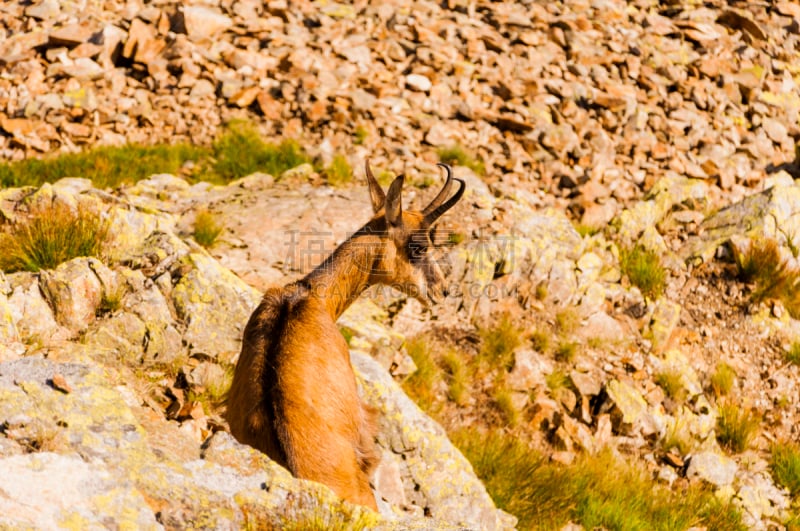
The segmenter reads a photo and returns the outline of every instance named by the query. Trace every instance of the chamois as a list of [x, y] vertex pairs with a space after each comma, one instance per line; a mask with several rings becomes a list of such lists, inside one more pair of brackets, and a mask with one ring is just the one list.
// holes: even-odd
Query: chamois
[[[396, 177], [385, 194], [366, 161], [365, 168], [374, 216], [304, 278], [280, 288], [269, 288], [246, 325], [241, 352], [228, 396], [226, 416], [231, 432], [236, 439], [265, 453], [296, 476], [326, 484], [341, 498], [377, 510], [377, 505], [369, 484], [369, 476], [379, 458], [374, 442], [376, 431], [376, 412], [360, 400], [346, 342], [335, 321], [368, 286], [378, 283], [394, 286], [426, 305], [446, 296], [444, 276], [430, 253], [432, 246], [430, 232], [434, 223], [462, 197], [465, 187], [463, 180], [453, 178], [451, 168], [443, 164], [447, 177], [442, 189], [423, 211], [403, 211], [401, 197], [404, 175]], [[460, 184], [456, 193], [450, 196], [453, 180]]]

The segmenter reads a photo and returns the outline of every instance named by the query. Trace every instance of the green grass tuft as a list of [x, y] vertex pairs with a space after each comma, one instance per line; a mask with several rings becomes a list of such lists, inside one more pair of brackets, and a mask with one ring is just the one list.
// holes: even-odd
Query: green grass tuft
[[0, 270], [10, 273], [17, 271], [38, 271], [42, 269], [51, 269], [66, 261], [79, 257], [102, 257], [103, 247], [109, 235], [109, 224], [99, 213], [81, 208], [74, 212], [68, 205], [58, 203], [33, 214], [30, 218], [15, 225], [11, 233], [0, 233]]
[[233, 121], [228, 123], [225, 130], [213, 143], [212, 150], [215, 161], [212, 165], [212, 173], [204, 176], [228, 181], [237, 179], [258, 172], [264, 172], [278, 178], [285, 171], [306, 163], [310, 163], [311, 159], [303, 150], [296, 141], [287, 139], [277, 144], [268, 143], [263, 140], [251, 123], [243, 121]]
[[223, 227], [218, 222], [215, 216], [210, 212], [206, 210], [199, 210], [196, 215], [193, 231], [193, 236], [196, 242], [202, 246], [207, 248], [212, 246], [223, 231]]
[[496, 325], [492, 327], [480, 330], [480, 334], [482, 341], [481, 348], [479, 354], [479, 359], [493, 367], [503, 367], [507, 369], [511, 368], [513, 364], [513, 352], [522, 342], [521, 332], [506, 314], [504, 315]]
[[564, 362], [569, 362], [573, 361], [578, 351], [578, 343], [572, 341], [564, 340], [559, 342], [554, 351], [554, 357], [557, 361]]
[[549, 351], [550, 347], [551, 339], [550, 334], [543, 330], [536, 330], [531, 334], [530, 338], [531, 346], [540, 353], [545, 354]]
[[712, 391], [716, 397], [721, 397], [727, 395], [732, 389], [735, 382], [736, 374], [733, 368], [726, 363], [722, 362], [717, 365], [715, 371], [712, 375], [710, 380]]
[[571, 382], [568, 375], [565, 372], [558, 369], [556, 369], [545, 376], [545, 382], [547, 386], [550, 391], [555, 391], [559, 389], [571, 387]]
[[517, 425], [519, 418], [519, 412], [513, 403], [511, 390], [502, 386], [498, 386], [495, 390], [493, 398], [494, 400], [494, 406], [501, 415], [505, 425], [512, 427]]
[[482, 433], [473, 429], [465, 429], [452, 434], [451, 438], [470, 461], [498, 506], [519, 518], [518, 529], [560, 529], [570, 521], [579, 523], [586, 529], [606, 528], [612, 530], [640, 531], [687, 529], [696, 525], [719, 530], [743, 530], [741, 516], [733, 506], [719, 503], [708, 488], [694, 485], [681, 492], [674, 492], [657, 484], [640, 468], [620, 461], [607, 451], [594, 456], [580, 456], [573, 465], [565, 467], [551, 462], [514, 436], [500, 432]]
[[795, 497], [800, 496], [800, 444], [792, 442], [781, 444], [774, 444], [771, 449], [771, 458], [770, 462], [773, 478], [781, 485], [790, 491], [791, 495]]
[[557, 312], [555, 316], [555, 322], [556, 328], [560, 333], [565, 334], [572, 333], [578, 326], [580, 322], [580, 317], [574, 308], [565, 308]]
[[790, 345], [789, 349], [784, 352], [784, 358], [786, 362], [796, 365], [800, 365], [800, 341], [795, 341]]
[[659, 256], [654, 252], [637, 245], [631, 249], [620, 249], [620, 265], [622, 274], [628, 277], [632, 285], [638, 287], [644, 296], [650, 299], [655, 299], [663, 293], [666, 285], [666, 271], [662, 265]]
[[98, 188], [113, 187], [133, 183], [157, 173], [178, 174], [185, 163], [192, 161], [198, 162], [208, 157], [210, 153], [209, 149], [186, 144], [163, 145], [149, 146], [134, 145], [97, 147], [84, 152], [64, 154], [42, 159], [29, 159], [8, 163], [0, 163], [0, 187], [38, 186], [46, 182], [54, 182], [65, 177], [80, 177], [90, 179]]
[[435, 361], [433, 353], [429, 343], [424, 337], [418, 337], [406, 343], [407, 352], [414, 362], [417, 368], [403, 383], [402, 387], [413, 400], [426, 412], [432, 411], [436, 401], [435, 383], [441, 378], [440, 370]]
[[353, 174], [352, 169], [346, 157], [337, 153], [332, 160], [331, 165], [324, 169], [322, 173], [326, 178], [329, 185], [336, 187], [340, 187], [353, 181]]
[[437, 152], [439, 158], [441, 162], [446, 164], [464, 166], [470, 169], [478, 175], [485, 175], [485, 167], [483, 162], [471, 154], [461, 145], [456, 144], [451, 146], [440, 148]]
[[110, 288], [105, 288], [102, 296], [100, 304], [96, 312], [98, 316], [105, 314], [112, 313], [118, 310], [122, 307], [122, 302], [127, 291], [126, 285], [121, 282], [114, 287]]
[[730, 451], [737, 453], [741, 453], [747, 449], [757, 433], [760, 425], [760, 420], [757, 415], [741, 408], [732, 402], [725, 402], [719, 406], [717, 422], [717, 439], [719, 443]]
[[448, 377], [448, 397], [454, 402], [459, 405], [464, 405], [467, 401], [467, 387], [468, 375], [466, 366], [461, 356], [454, 350], [449, 350], [441, 357], [441, 363]]
[[678, 402], [686, 400], [687, 392], [682, 382], [682, 378], [679, 371], [673, 369], [660, 372], [655, 375], [655, 383], [663, 389], [667, 396]]

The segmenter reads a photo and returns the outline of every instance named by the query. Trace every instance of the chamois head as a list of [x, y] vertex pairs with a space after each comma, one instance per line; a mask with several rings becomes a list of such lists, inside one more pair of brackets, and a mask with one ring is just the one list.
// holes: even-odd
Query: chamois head
[[[447, 295], [444, 276], [431, 252], [433, 247], [432, 229], [437, 220], [461, 198], [465, 189], [465, 181], [452, 177], [452, 170], [448, 165], [438, 164], [446, 170], [446, 180], [441, 190], [428, 206], [421, 211], [403, 211], [401, 193], [405, 175], [398, 176], [385, 193], [375, 178], [367, 160], [366, 173], [372, 206], [375, 216], [367, 226], [379, 234], [381, 248], [378, 259], [371, 266], [371, 274], [373, 281], [393, 286], [426, 305], [437, 302]], [[455, 194], [449, 197], [453, 181], [458, 181], [459, 187]]]

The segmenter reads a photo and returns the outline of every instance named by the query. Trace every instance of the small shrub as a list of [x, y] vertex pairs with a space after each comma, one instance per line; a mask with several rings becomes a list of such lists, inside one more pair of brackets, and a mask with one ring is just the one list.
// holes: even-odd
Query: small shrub
[[338, 187], [342, 186], [351, 182], [353, 177], [352, 169], [345, 156], [336, 154], [332, 160], [331, 164], [322, 171], [324, 175], [331, 186]]
[[514, 324], [508, 316], [504, 315], [494, 327], [480, 330], [480, 334], [482, 343], [478, 358], [495, 367], [503, 367], [509, 370], [513, 363], [513, 351], [521, 344], [522, 340], [520, 331]]
[[638, 245], [630, 249], [620, 249], [620, 266], [622, 274], [628, 277], [632, 285], [638, 287], [644, 296], [651, 299], [655, 299], [663, 293], [666, 283], [666, 271], [662, 265], [659, 256], [654, 252]]
[[564, 362], [569, 362], [573, 361], [578, 351], [578, 344], [575, 342], [565, 340], [558, 343], [554, 352], [554, 357], [557, 361]]
[[770, 299], [779, 300], [794, 319], [800, 318], [800, 271], [782, 258], [779, 243], [775, 239], [752, 240], [749, 249], [737, 257], [740, 276], [744, 282], [756, 284], [750, 296], [752, 302], [757, 303]]
[[727, 402], [720, 405], [718, 414], [717, 425], [717, 440], [722, 446], [735, 453], [740, 453], [747, 449], [755, 436], [760, 424], [760, 420], [755, 414], [743, 409], [731, 402]]
[[222, 232], [223, 228], [217, 221], [216, 217], [210, 212], [206, 210], [199, 210], [196, 215], [193, 231], [193, 236], [196, 242], [202, 246], [207, 248], [212, 246]]
[[226, 125], [225, 131], [214, 141], [212, 148], [215, 161], [212, 166], [213, 174], [224, 181], [229, 181], [246, 176], [258, 171], [267, 173], [277, 178], [285, 171], [311, 161], [310, 157], [305, 153], [296, 141], [287, 139], [276, 145], [264, 141], [250, 122], [238, 121], [233, 121]]
[[0, 233], [0, 270], [7, 272], [24, 271], [36, 272], [42, 269], [51, 269], [64, 262], [79, 257], [101, 257], [104, 244], [108, 238], [109, 224], [99, 213], [85, 209], [74, 211], [67, 205], [58, 203], [34, 213], [30, 218], [15, 225], [11, 233]]
[[785, 361], [795, 365], [800, 365], [800, 341], [793, 341], [789, 349], [784, 352], [784, 357]]
[[715, 371], [712, 375], [710, 381], [712, 390], [716, 397], [721, 397], [727, 395], [731, 390], [735, 382], [736, 374], [733, 368], [729, 365], [725, 363], [719, 363], [716, 367]]
[[686, 398], [687, 392], [682, 382], [682, 377], [679, 371], [673, 370], [666, 370], [656, 374], [654, 379], [656, 384], [660, 386], [665, 391], [666, 395], [676, 401], [681, 402]]
[[792, 496], [800, 496], [800, 444], [796, 443], [786, 443], [782, 444], [774, 444], [771, 449], [771, 458], [770, 463], [773, 476], [778, 483], [790, 491]]
[[458, 165], [467, 167], [479, 175], [485, 174], [485, 167], [482, 161], [476, 158], [471, 154], [461, 145], [456, 144], [448, 147], [440, 148], [437, 152], [439, 158], [442, 163], [453, 165]]
[[448, 397], [454, 402], [459, 405], [465, 405], [467, 396], [467, 371], [463, 360], [459, 354], [454, 350], [449, 350], [442, 356], [441, 363], [448, 376]]

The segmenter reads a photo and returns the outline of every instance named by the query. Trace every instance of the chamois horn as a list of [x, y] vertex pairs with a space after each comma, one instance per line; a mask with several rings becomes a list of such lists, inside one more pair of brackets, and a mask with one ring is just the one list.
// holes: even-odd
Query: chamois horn
[[[461, 179], [452, 177], [452, 170], [450, 166], [439, 162], [438, 165], [444, 168], [447, 174], [446, 180], [441, 190], [431, 202], [423, 211], [425, 221], [428, 225], [432, 224], [456, 203], [462, 196], [465, 190], [465, 182]], [[445, 201], [450, 192], [453, 180], [459, 182], [459, 189], [454, 195]]]

